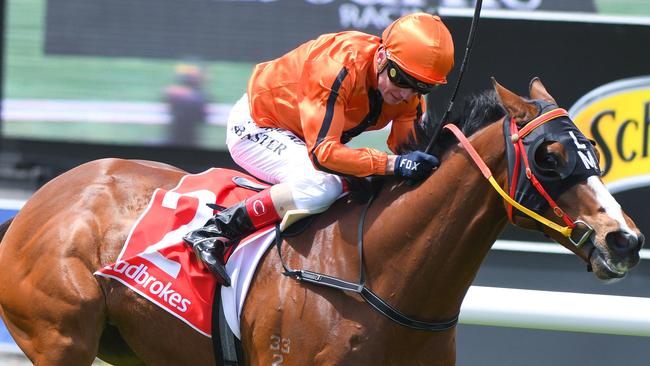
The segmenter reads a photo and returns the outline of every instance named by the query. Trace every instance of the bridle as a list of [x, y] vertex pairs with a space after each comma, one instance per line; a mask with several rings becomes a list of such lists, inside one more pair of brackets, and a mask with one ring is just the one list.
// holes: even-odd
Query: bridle
[[[572, 246], [565, 246], [582, 258], [580, 251], [582, 247], [589, 239], [594, 230], [590, 225], [581, 220], [574, 220], [565, 213], [541, 184], [538, 178], [533, 172], [527, 154], [527, 150], [523, 143], [525, 138], [534, 131], [547, 123], [563, 117], [568, 117], [567, 111], [561, 108], [554, 108], [538, 116], [526, 124], [522, 129], [518, 128], [514, 118], [505, 117], [504, 124], [509, 124], [511, 134], [505, 136], [506, 143], [511, 143], [515, 153], [515, 162], [509, 162], [509, 165], [514, 167], [511, 177], [510, 194], [506, 193], [496, 181], [488, 167], [458, 127], [452, 124], [448, 124], [443, 127], [452, 132], [469, 154], [472, 159], [495, 190], [505, 200], [510, 222], [516, 225], [513, 215], [515, 209], [543, 225], [559, 233], [568, 239]], [[519, 202], [515, 198], [516, 184], [522, 175], [520, 171], [521, 166], [525, 167], [524, 175], [527, 180], [527, 184], [532, 185], [537, 193], [544, 199], [557, 217], [561, 218], [565, 225], [565, 227], [543, 216], [539, 213]]]

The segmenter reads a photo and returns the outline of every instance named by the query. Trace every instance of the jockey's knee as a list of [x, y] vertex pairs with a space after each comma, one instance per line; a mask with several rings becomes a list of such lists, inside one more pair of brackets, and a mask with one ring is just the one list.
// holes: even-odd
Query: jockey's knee
[[342, 193], [342, 183], [340, 177], [320, 172], [316, 175], [311, 175], [303, 176], [280, 183], [271, 187], [271, 194], [276, 210], [281, 218], [280, 229], [283, 230], [298, 220], [307, 216], [325, 211]]
[[312, 213], [318, 213], [327, 209], [342, 193], [342, 187], [341, 178], [335, 175], [327, 174], [319, 174], [314, 176], [304, 177], [295, 185], [295, 189], [293, 193], [295, 202], [298, 209], [308, 210]]
[[298, 177], [276, 185], [272, 188], [272, 194], [275, 204], [291, 210], [299, 210], [313, 214], [325, 211], [342, 193], [342, 185], [341, 178], [335, 175], [320, 173]]

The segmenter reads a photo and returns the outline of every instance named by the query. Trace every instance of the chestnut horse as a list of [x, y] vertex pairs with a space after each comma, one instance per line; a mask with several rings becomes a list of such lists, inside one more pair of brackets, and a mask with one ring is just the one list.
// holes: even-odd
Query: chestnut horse
[[[35, 193], [9, 225], [3, 226], [4, 237], [0, 245], [0, 303], [2, 316], [17, 344], [36, 365], [90, 365], [96, 356], [115, 365], [211, 365], [215, 363], [210, 340], [116, 281], [92, 275], [94, 271], [115, 261], [136, 218], [143, 212], [155, 188], [172, 189], [185, 173], [175, 167], [154, 162], [107, 159], [87, 163], [57, 177]], [[418, 187], [390, 180], [368, 211], [364, 228], [365, 267], [368, 287], [402, 313], [425, 322], [444, 321], [457, 317], [465, 294], [490, 248], [508, 221], [508, 204], [487, 181], [468, 154], [468, 147], [459, 146], [451, 135], [444, 135], [440, 143], [441, 167]], [[241, 317], [241, 336], [248, 365], [352, 365], [375, 364], [398, 365], [455, 365], [455, 327], [439, 331], [414, 330], [391, 321], [365, 303], [359, 295], [301, 282], [283, 275], [278, 251], [269, 250], [261, 261]], [[562, 211], [588, 229], [574, 242], [550, 227], [517, 214], [512, 217], [516, 225], [543, 231], [590, 263], [596, 276], [605, 280], [623, 277], [637, 262], [644, 238], [630, 218], [625, 215], [596, 175], [574, 182], [562, 177], [553, 199], [562, 210], [546, 208], [539, 212], [551, 225], [562, 226], [565, 222], [554, 213]], [[497, 187], [509, 192], [507, 145], [512, 139], [504, 135], [505, 112], [521, 127], [540, 114], [542, 105], [556, 104], [537, 78], [530, 83], [530, 100], [519, 97], [495, 82], [496, 95], [476, 99], [462, 128], [491, 173]], [[289, 267], [309, 269], [355, 282], [359, 269], [356, 241], [361, 206], [341, 199], [304, 233], [285, 240], [282, 253]], [[563, 143], [551, 140], [529, 155], [550, 173], [576, 159]], [[573, 124], [565, 115], [562, 123]]]

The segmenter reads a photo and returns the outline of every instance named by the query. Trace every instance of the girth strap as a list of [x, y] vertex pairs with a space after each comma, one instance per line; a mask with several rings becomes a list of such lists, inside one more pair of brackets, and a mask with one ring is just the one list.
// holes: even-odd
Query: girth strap
[[223, 302], [220, 295], [221, 286], [217, 286], [215, 292], [213, 300], [212, 317], [212, 343], [216, 364], [218, 366], [237, 366], [246, 364], [243, 352], [243, 348], [241, 342], [232, 332], [225, 318], [223, 306]]
[[399, 324], [416, 330], [441, 331], [452, 328], [458, 323], [458, 315], [451, 319], [439, 322], [428, 322], [413, 319], [402, 313], [393, 307], [368, 288], [365, 283], [365, 269], [363, 259], [363, 230], [366, 214], [371, 204], [375, 197], [375, 191], [373, 193], [363, 208], [361, 215], [358, 228], [358, 252], [360, 264], [360, 271], [358, 283], [348, 281], [332, 276], [307, 270], [293, 270], [288, 267], [285, 262], [282, 255], [281, 246], [283, 241], [281, 233], [279, 229], [279, 225], [276, 225], [276, 245], [279, 257], [283, 266], [284, 270], [283, 274], [296, 280], [337, 289], [344, 291], [350, 291], [358, 294], [377, 311], [391, 320]]
[[223, 366], [237, 366], [245, 364], [241, 342], [236, 337], [231, 330], [226, 320], [223, 305], [223, 301], [220, 301], [219, 306], [219, 336], [221, 343], [223, 358]]

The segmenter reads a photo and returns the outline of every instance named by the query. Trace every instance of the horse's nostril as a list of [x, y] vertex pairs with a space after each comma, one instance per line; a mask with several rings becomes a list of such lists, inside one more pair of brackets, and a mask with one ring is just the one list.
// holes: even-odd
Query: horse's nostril
[[606, 235], [606, 241], [609, 247], [614, 250], [618, 252], [625, 252], [631, 250], [639, 250], [640, 240], [634, 235], [621, 231], [617, 231], [615, 232], [611, 232]]

